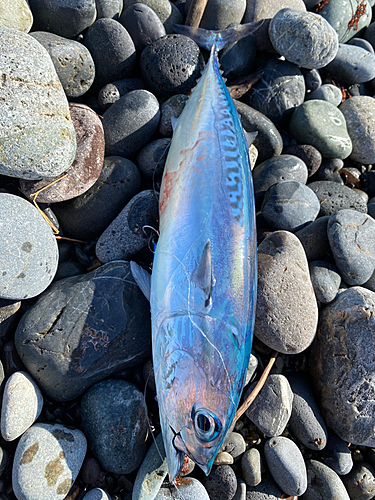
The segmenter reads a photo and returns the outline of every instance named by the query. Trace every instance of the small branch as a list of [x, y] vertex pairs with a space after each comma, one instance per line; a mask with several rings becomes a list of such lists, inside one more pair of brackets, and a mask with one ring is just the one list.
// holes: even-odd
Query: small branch
[[199, 27], [199, 25], [203, 16], [208, 0], [192, 0], [191, 3], [188, 13], [186, 18], [185, 25], [193, 27]]

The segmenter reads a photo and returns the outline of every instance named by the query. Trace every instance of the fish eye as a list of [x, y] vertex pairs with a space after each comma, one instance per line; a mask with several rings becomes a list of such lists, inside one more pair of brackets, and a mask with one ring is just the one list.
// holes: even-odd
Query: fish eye
[[209, 442], [216, 438], [219, 434], [222, 426], [220, 421], [213, 413], [206, 409], [201, 409], [195, 410], [193, 407], [192, 414], [192, 419], [194, 423], [194, 427], [197, 437], [202, 441]]

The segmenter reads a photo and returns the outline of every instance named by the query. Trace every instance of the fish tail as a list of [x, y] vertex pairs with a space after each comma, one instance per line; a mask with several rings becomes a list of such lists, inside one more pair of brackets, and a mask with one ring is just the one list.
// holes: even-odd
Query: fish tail
[[210, 30], [182, 25], [175, 24], [173, 25], [175, 32], [189, 37], [195, 41], [200, 46], [210, 51], [215, 45], [215, 51], [219, 51], [228, 44], [233, 43], [253, 33], [259, 29], [263, 21], [259, 21], [240, 25], [236, 25], [224, 30]]

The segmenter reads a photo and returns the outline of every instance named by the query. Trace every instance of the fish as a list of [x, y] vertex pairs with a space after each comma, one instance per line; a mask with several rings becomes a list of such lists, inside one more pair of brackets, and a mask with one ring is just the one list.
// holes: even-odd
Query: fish
[[251, 350], [256, 300], [257, 276], [257, 259], [254, 193], [248, 151], [249, 145], [234, 104], [222, 77], [217, 53], [226, 45], [254, 31], [254, 26], [242, 25], [218, 32], [175, 25], [175, 32], [189, 36], [210, 50], [210, 57], [176, 124], [163, 175], [159, 203], [159, 235], [152, 267], [150, 301], [151, 309], [153, 361], [161, 427], [171, 483], [178, 475], [186, 455], [208, 475], [218, 452], [232, 424], [242, 391]]

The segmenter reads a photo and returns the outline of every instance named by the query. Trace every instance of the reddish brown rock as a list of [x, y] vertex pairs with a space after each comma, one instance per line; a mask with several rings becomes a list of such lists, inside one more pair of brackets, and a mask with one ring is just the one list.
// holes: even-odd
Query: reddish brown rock
[[[70, 104], [69, 107], [71, 116], [75, 130], [77, 141], [77, 150], [74, 162], [66, 172], [58, 177], [54, 178], [48, 178], [36, 181], [26, 180], [20, 179], [20, 185], [21, 191], [27, 196], [32, 199], [31, 195], [37, 192], [46, 186], [52, 184], [38, 194], [36, 201], [42, 203], [52, 203], [59, 202], [77, 197], [85, 192], [95, 183], [99, 176], [103, 166], [104, 154], [104, 134], [102, 124], [100, 118], [92, 109], [85, 105], [81, 104]], [[58, 178], [62, 178], [54, 183]]]

